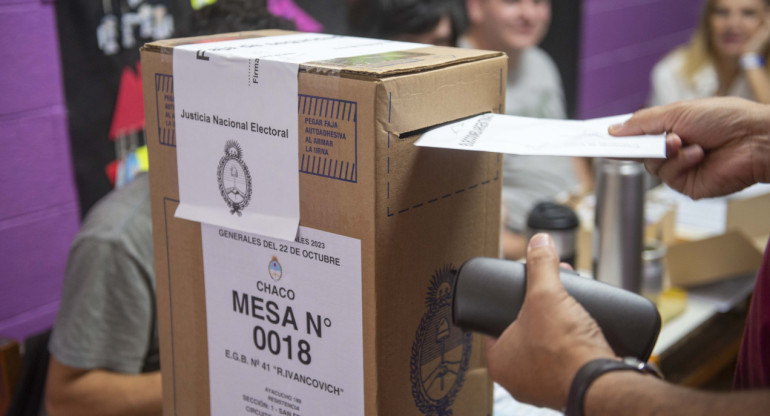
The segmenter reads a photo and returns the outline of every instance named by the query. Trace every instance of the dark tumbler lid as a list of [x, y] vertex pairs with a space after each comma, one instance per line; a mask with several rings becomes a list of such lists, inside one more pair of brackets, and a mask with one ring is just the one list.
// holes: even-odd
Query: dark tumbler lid
[[538, 230], [571, 230], [577, 228], [579, 224], [577, 216], [573, 210], [567, 206], [562, 205], [551, 202], [540, 202], [530, 211], [527, 223], [528, 228]]

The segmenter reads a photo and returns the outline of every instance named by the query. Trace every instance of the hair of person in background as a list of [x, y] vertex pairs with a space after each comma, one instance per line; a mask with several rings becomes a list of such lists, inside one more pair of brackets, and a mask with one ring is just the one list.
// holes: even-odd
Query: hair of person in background
[[275, 16], [268, 11], [267, 0], [219, 0], [214, 3], [203, 7], [191, 13], [187, 26], [181, 36], [195, 36], [242, 31], [247, 30], [274, 29], [296, 30], [295, 25], [292, 21]]
[[360, 0], [351, 5], [349, 12], [349, 24], [352, 35], [365, 37], [426, 43], [443, 46], [455, 46], [458, 37], [462, 30], [464, 20], [462, 4], [458, 0]]
[[[722, 51], [715, 41], [716, 35], [714, 25], [714, 19], [728, 19], [730, 11], [724, 3], [730, 3], [737, 0], [705, 0], [698, 25], [689, 43], [682, 47], [685, 59], [682, 68], [682, 75], [693, 83], [695, 74], [704, 66], [710, 63], [717, 64], [717, 59], [730, 58], [724, 55], [726, 51]], [[745, 7], [741, 5], [739, 12], [740, 18], [746, 20], [748, 25], [753, 26], [751, 33], [744, 34], [748, 39], [742, 39], [745, 44], [752, 34], [761, 27], [770, 9], [770, 0], [738, 0], [742, 3], [754, 4], [754, 7]], [[770, 48], [766, 47], [761, 54], [766, 60], [770, 59]], [[739, 52], [736, 56], [732, 57], [737, 61], [743, 52]], [[768, 70], [770, 74], [770, 66]]]

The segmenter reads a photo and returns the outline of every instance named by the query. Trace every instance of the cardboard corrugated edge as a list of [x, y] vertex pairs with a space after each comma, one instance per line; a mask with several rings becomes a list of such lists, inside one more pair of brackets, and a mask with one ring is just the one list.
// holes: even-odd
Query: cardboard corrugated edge
[[[389, 78], [380, 81], [377, 94], [378, 106], [393, 111], [377, 113], [377, 151], [385, 154], [377, 159], [382, 163], [378, 168], [377, 222], [378, 270], [386, 277], [378, 279], [377, 301], [383, 310], [402, 310], [403, 317], [379, 314], [377, 326], [392, 337], [415, 337], [422, 323], [405, 318], [414, 315], [427, 303], [425, 278], [438, 273], [441, 265], [457, 267], [472, 256], [496, 257], [499, 251], [499, 240], [501, 196], [500, 155], [481, 152], [460, 152], [444, 149], [414, 148], [413, 144], [419, 137], [399, 138], [397, 133], [414, 130], [473, 113], [493, 112], [502, 108], [504, 93], [500, 88], [500, 77], [504, 76], [506, 61], [504, 56], [470, 64], [461, 72], [444, 67], [431, 73]], [[468, 372], [478, 375], [466, 380], [463, 389], [458, 394], [458, 403], [472, 403], [472, 392], [484, 391], [491, 394], [491, 384], [486, 376], [482, 342], [475, 335]], [[383, 378], [397, 377], [410, 371], [402, 357], [410, 352], [406, 350], [393, 350], [386, 336], [378, 340], [378, 366]], [[380, 401], [377, 415], [417, 414], [412, 403]], [[456, 215], [461, 212], [473, 212], [477, 222], [457, 221], [441, 213], [444, 205], [450, 203], [468, 208], [453, 209]], [[406, 383], [379, 389], [383, 397], [405, 397]], [[431, 102], [445, 103], [440, 112], [427, 107], [416, 92], [423, 89], [435, 97]], [[455, 414], [471, 414], [485, 410], [467, 408], [458, 404], [451, 408]], [[439, 175], [430, 171], [432, 165], [450, 168]], [[394, 236], [402, 236], [398, 247], [388, 246]], [[459, 91], [466, 92], [458, 102], [448, 101], [445, 97], [457, 97]], [[445, 260], [428, 264], [421, 261], [421, 257]], [[426, 234], [426, 230], [443, 230], [440, 235]], [[389, 173], [399, 173], [396, 178], [388, 178]], [[477, 166], [472, 172], [467, 166]], [[473, 202], [483, 198], [483, 203]]]
[[[161, 144], [159, 129], [149, 128], [158, 125], [156, 96], [145, 91], [144, 98], [148, 148], [150, 187], [156, 281], [156, 298], [159, 305], [166, 303], [171, 307], [158, 307], [158, 330], [160, 339], [161, 369], [163, 377], [163, 413], [167, 415], [192, 414], [199, 412], [209, 413], [209, 388], [201, 388], [197, 380], [208, 380], [208, 366], [186, 365], [180, 357], [191, 357], [207, 363], [206, 326], [198, 323], [206, 321], [200, 224], [174, 218], [174, 213], [179, 201], [176, 156], [176, 147]], [[172, 63], [171, 55], [161, 55], [158, 60], [142, 59], [144, 85], [156, 85], [156, 73], [165, 74]], [[179, 235], [187, 237], [174, 242], [176, 248], [172, 253], [186, 253], [183, 261], [171, 261], [171, 243], [168, 235]], [[174, 314], [190, 317], [186, 320], [173, 319]], [[176, 403], [176, 397], [187, 397], [186, 403]], [[200, 303], [187, 301], [190, 299], [201, 299]]]

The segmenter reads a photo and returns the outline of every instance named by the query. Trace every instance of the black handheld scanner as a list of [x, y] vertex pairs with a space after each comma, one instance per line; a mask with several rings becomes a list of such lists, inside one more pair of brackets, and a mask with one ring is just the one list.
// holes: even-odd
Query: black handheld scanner
[[[467, 261], [459, 268], [455, 281], [452, 307], [454, 324], [465, 330], [470, 330], [497, 337], [515, 320], [523, 302], [526, 291], [526, 265], [520, 262], [489, 258], [477, 257]], [[597, 322], [609, 344], [617, 355], [622, 357], [631, 356], [643, 361], [648, 360], [659, 334], [661, 321], [657, 308], [651, 301], [639, 295], [602, 282], [580, 276], [573, 271], [562, 269], [560, 278], [568, 293], [578, 301]]]

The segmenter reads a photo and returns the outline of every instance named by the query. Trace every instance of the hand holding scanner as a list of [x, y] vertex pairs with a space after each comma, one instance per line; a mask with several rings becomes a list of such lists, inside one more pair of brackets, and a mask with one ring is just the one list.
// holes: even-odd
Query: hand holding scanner
[[[497, 337], [515, 320], [523, 302], [526, 291], [526, 265], [520, 262], [489, 258], [478, 257], [469, 260], [462, 265], [457, 273], [453, 296], [453, 322], [459, 327]], [[617, 355], [623, 357], [632, 356], [642, 361], [647, 361], [658, 337], [661, 321], [657, 308], [651, 301], [637, 294], [588, 278], [582, 277], [570, 270], [562, 269], [560, 277], [568, 293], [580, 303], [597, 322], [609, 344]]]

